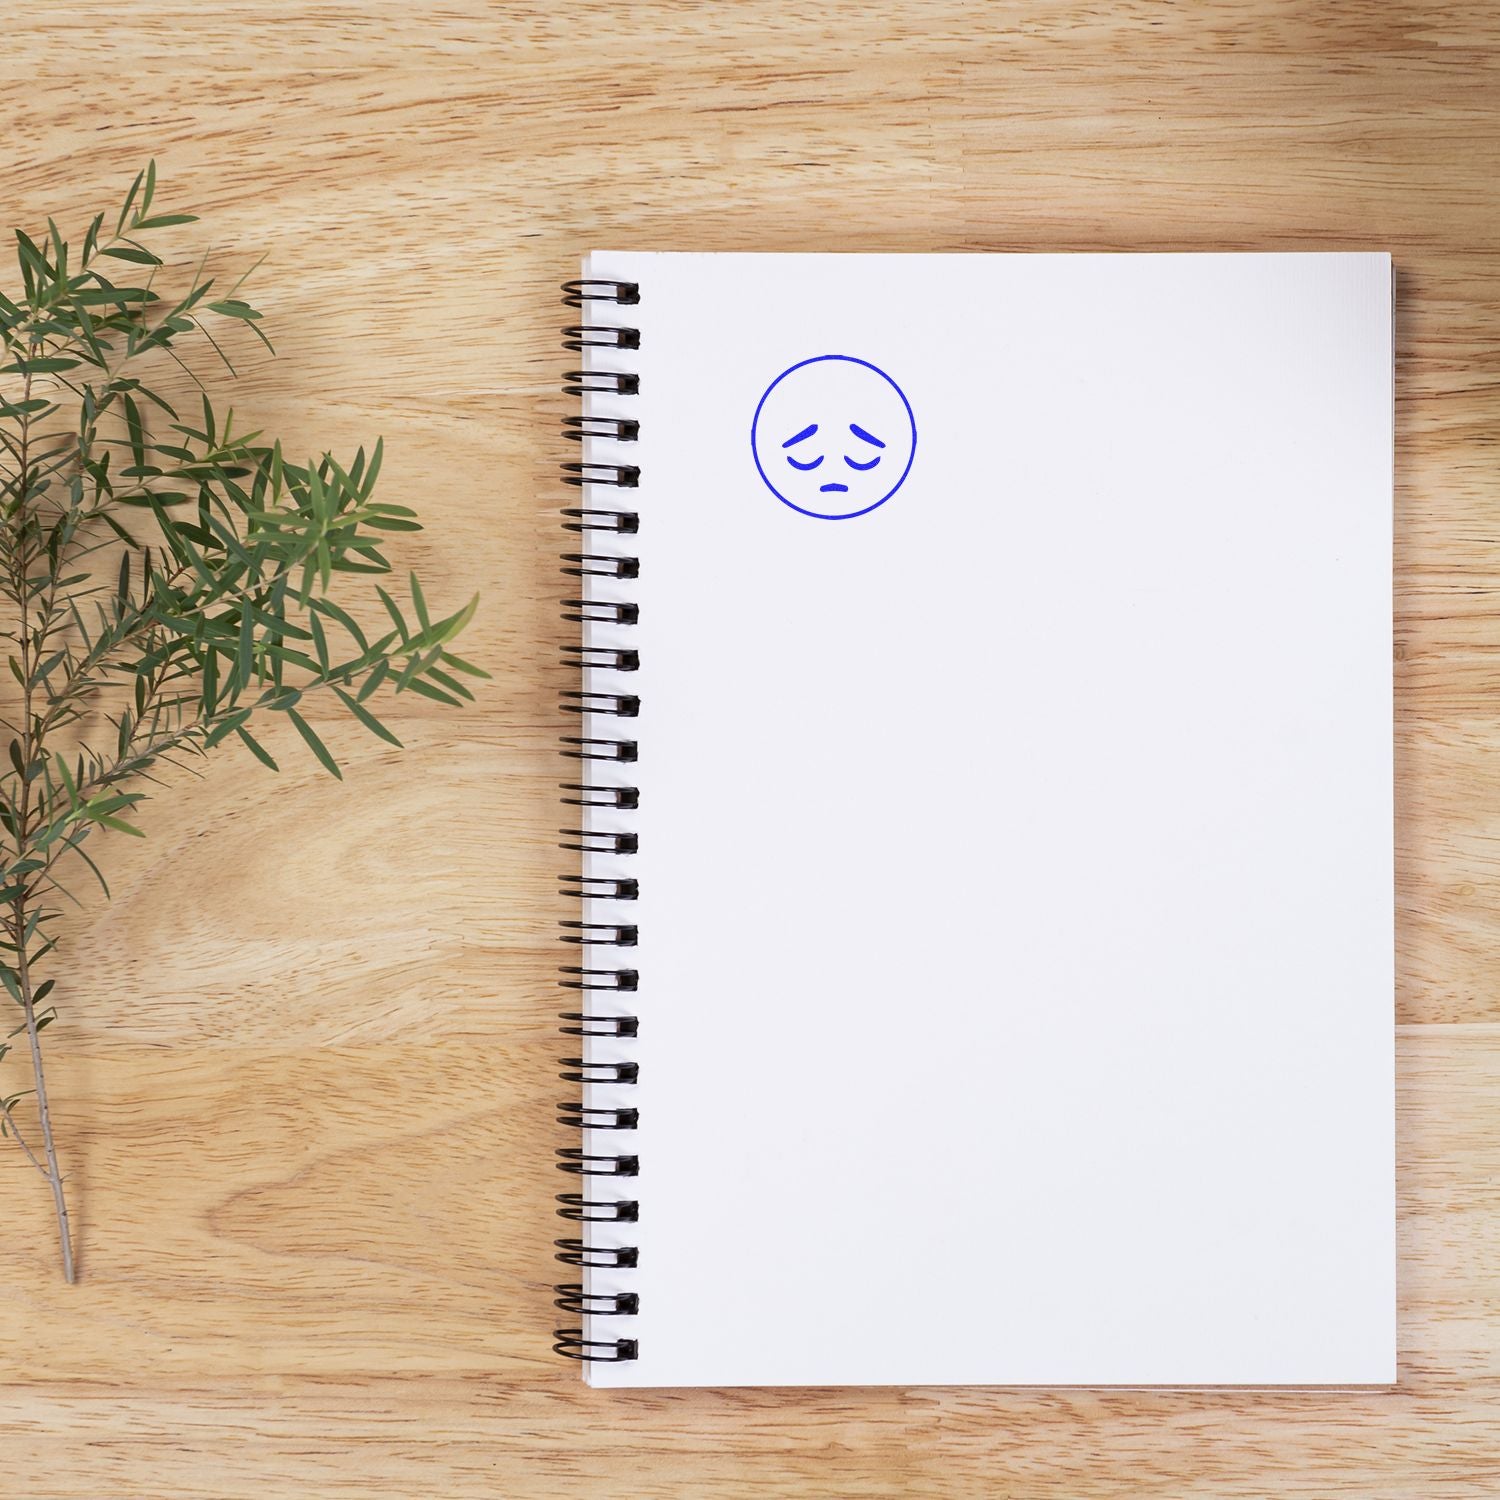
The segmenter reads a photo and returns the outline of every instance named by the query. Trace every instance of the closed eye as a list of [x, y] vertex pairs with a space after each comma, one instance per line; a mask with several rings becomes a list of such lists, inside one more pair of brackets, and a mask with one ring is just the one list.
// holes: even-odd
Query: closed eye
[[876, 466], [881, 460], [881, 455], [877, 455], [865, 463], [858, 462], [846, 455], [844, 461], [852, 469], [863, 471], [869, 470]]
[[821, 455], [809, 462], [800, 462], [789, 454], [787, 454], [788, 461], [794, 468], [804, 471], [814, 469], [823, 463], [823, 456]]

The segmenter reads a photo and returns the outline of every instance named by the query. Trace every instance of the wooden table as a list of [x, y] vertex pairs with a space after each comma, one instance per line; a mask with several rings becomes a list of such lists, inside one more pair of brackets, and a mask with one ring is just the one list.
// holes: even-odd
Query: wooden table
[[[234, 752], [148, 809], [149, 840], [108, 849], [117, 900], [75, 913], [51, 1049], [57, 1113], [81, 1244], [82, 1284], [60, 1283], [45, 1193], [11, 1148], [1, 1152], [0, 1412], [5, 1490], [20, 1497], [337, 1497], [1100, 1496], [1491, 1496], [1500, 1490], [1500, 121], [1500, 8], [1473, 0], [1107, 4], [483, 3], [23, 0], [4, 19], [2, 223], [81, 222], [156, 154], [165, 205], [205, 215], [173, 239], [184, 261], [212, 242], [226, 267], [271, 252], [255, 283], [281, 358], [247, 358], [235, 404], [299, 453], [386, 437], [385, 497], [417, 503], [430, 528], [401, 551], [443, 606], [484, 591], [469, 650], [496, 674], [473, 712], [397, 712], [404, 756], [351, 728], [331, 731], [347, 777], [334, 784], [282, 737], [279, 780]], [[556, 704], [558, 283], [587, 245], [688, 249], [1392, 249], [1399, 267], [1397, 577], [1401, 1357], [1399, 1388], [1379, 1393], [912, 1390], [590, 1393], [549, 1352], [553, 1176]]]

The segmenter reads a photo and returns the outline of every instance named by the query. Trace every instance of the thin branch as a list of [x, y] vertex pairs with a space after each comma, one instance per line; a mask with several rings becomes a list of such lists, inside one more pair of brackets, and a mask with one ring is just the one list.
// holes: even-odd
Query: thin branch
[[25, 900], [21, 897], [13, 904], [14, 920], [13, 933], [17, 946], [17, 973], [22, 996], [26, 1030], [36, 1084], [35, 1093], [46, 1161], [45, 1174], [52, 1190], [65, 1280], [72, 1285], [76, 1279], [69, 1215], [51, 1122], [32, 986], [26, 936]]
[[[335, 776], [341, 773], [326, 745], [293, 705], [331, 687], [366, 729], [394, 741], [365, 703], [382, 684], [451, 703], [470, 694], [443, 667], [485, 675], [444, 652], [475, 606], [432, 624], [417, 581], [411, 581], [416, 627], [387, 594], [379, 595], [396, 628], [366, 635], [327, 595], [335, 571], [387, 572], [386, 532], [414, 529], [411, 510], [370, 501], [381, 450], [344, 468], [327, 455], [306, 465], [284, 462], [279, 445], [257, 446], [258, 432], [236, 435], [233, 409], [216, 415], [205, 392], [202, 428], [139, 379], [131, 361], [174, 362], [201, 391], [204, 386], [173, 345], [204, 337], [233, 371], [197, 308], [240, 321], [271, 347], [237, 290], [212, 305], [201, 269], [180, 301], [142, 290], [92, 268], [92, 258], [150, 226], [154, 165], [136, 179], [112, 238], [90, 245], [70, 277], [67, 250], [54, 228], [48, 241], [18, 240], [25, 299], [0, 298], [0, 343], [18, 362], [23, 395], [10, 388], [0, 436], [0, 602], [16, 606], [0, 629], [22, 699], [18, 723], [0, 716], [14, 770], [0, 780], [0, 974], [25, 1013], [41, 1136], [36, 1148], [21, 1137], [5, 1097], [1, 1119], [53, 1191], [65, 1275], [75, 1276], [71, 1231], [53, 1134], [38, 1034], [51, 1015], [48, 981], [33, 987], [36, 965], [53, 950], [57, 897], [72, 897], [58, 877], [58, 861], [71, 852], [105, 881], [84, 843], [102, 829], [135, 831], [125, 817], [165, 771], [186, 769], [234, 731], [274, 770], [274, 762], [244, 726], [255, 715], [283, 710], [315, 757]], [[31, 412], [34, 373], [48, 376], [48, 397]], [[126, 548], [118, 583], [101, 553]], [[167, 413], [173, 435], [162, 436], [158, 411]], [[71, 374], [48, 363], [78, 358]]]
[[10, 1131], [17, 1143], [32, 1166], [50, 1181], [50, 1176], [45, 1165], [38, 1159], [25, 1139], [13, 1114], [10, 1102], [0, 1098], [0, 1114], [3, 1114]]

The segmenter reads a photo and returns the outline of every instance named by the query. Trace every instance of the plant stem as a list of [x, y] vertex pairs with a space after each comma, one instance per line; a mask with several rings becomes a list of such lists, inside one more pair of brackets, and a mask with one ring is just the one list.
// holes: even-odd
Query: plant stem
[[[17, 981], [20, 989], [42, 1137], [45, 1172], [53, 1194], [65, 1280], [71, 1284], [76, 1278], [68, 1212], [52, 1129], [28, 954], [27, 909], [28, 891], [24, 889], [12, 902]], [[21, 437], [19, 501], [15, 515], [17, 542], [13, 558], [20, 622], [17, 644], [20, 655], [23, 696], [21, 723], [21, 755], [28, 772], [40, 747], [36, 742], [33, 703], [35, 657], [30, 632], [30, 597], [27, 499], [31, 424], [29, 413], [24, 420]], [[17, 858], [25, 858], [31, 836], [31, 778], [23, 772], [19, 806], [14, 810]], [[23, 381], [23, 400], [29, 399], [32, 381], [29, 368]]]
[[71, 1285], [76, 1280], [68, 1210], [55, 1145], [50, 1116], [25, 937], [26, 920], [24, 897], [14, 903], [14, 934], [17, 950], [17, 974], [22, 997], [26, 1028], [32, 1063], [38, 1112], [42, 1135], [45, 1174], [51, 1187], [59, 1229], [60, 1245], [65, 1280]]

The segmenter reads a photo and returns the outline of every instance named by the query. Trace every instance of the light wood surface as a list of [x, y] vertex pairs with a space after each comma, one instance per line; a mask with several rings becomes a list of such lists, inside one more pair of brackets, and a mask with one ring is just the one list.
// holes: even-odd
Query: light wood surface
[[[355, 731], [334, 733], [348, 779], [331, 783], [286, 741], [280, 779], [233, 754], [149, 810], [150, 841], [109, 850], [117, 900], [76, 913], [50, 1054], [84, 1280], [60, 1282], [45, 1192], [11, 1150], [0, 1152], [0, 1484], [22, 1497], [726, 1497], [1461, 1497], [1500, 1493], [1500, 160], [1500, 8], [1474, 0], [1109, 4], [503, 3], [23, 0], [0, 17], [0, 228], [54, 214], [76, 226], [156, 154], [168, 203], [206, 216], [173, 243], [242, 265], [270, 250], [256, 283], [282, 357], [248, 362], [236, 404], [301, 451], [386, 436], [385, 494], [419, 505], [430, 528], [403, 551], [444, 604], [484, 591], [469, 651], [496, 673], [473, 712], [398, 713], [405, 756]], [[587, 248], [1006, 249], [1391, 248], [1399, 268], [1397, 580], [1401, 1383], [1391, 1392], [587, 1391], [549, 1352], [553, 1177], [556, 698], [557, 285]]]

